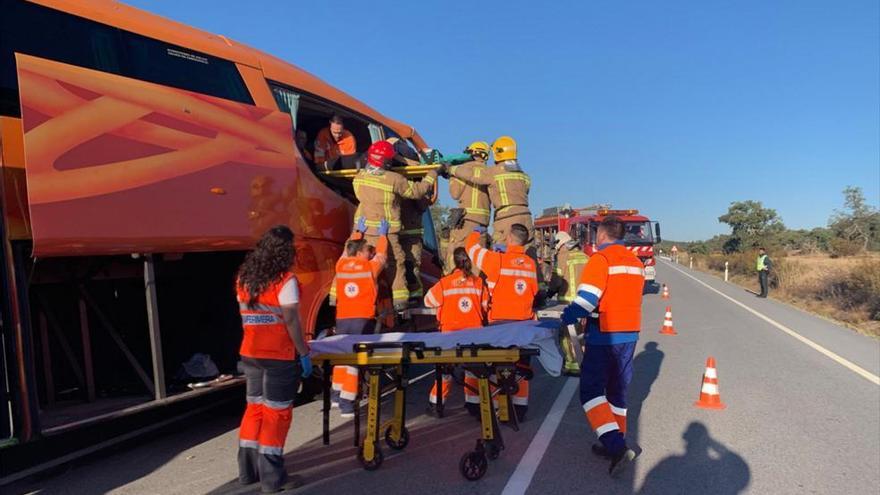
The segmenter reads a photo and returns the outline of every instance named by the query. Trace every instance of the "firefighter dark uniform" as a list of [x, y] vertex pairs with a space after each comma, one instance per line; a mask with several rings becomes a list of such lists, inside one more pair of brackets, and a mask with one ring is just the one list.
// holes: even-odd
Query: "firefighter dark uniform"
[[[445, 269], [448, 274], [454, 269], [453, 254], [457, 247], [463, 247], [467, 237], [477, 226], [488, 227], [489, 225], [491, 203], [486, 185], [480, 185], [452, 176], [449, 180], [449, 192], [453, 200], [457, 201], [457, 207], [463, 211], [463, 216], [457, 225], [452, 225], [447, 246]], [[487, 143], [478, 141], [470, 144], [465, 152], [471, 154], [475, 159], [457, 166], [458, 173], [465, 177], [472, 177], [479, 180], [487, 170], [485, 163], [489, 155], [489, 147]]]
[[[453, 332], [458, 330], [478, 328], [483, 326], [489, 299], [489, 292], [481, 278], [470, 273], [463, 273], [460, 269], [456, 269], [451, 274], [444, 277], [428, 291], [424, 299], [424, 303], [427, 308], [437, 308], [438, 329], [442, 332]], [[443, 374], [441, 395], [444, 402], [448, 396], [452, 376]], [[479, 404], [479, 397], [466, 386], [464, 392], [466, 402]], [[436, 382], [429, 393], [429, 400], [432, 405], [437, 403]], [[467, 372], [465, 380], [473, 379], [472, 390], [478, 390], [476, 377]]]
[[248, 303], [250, 296], [241, 285], [237, 285], [237, 294], [244, 333], [240, 351], [242, 364], [246, 378], [246, 409], [240, 426], [238, 460], [241, 480], [248, 483], [260, 480], [264, 489], [273, 490], [284, 484], [287, 478], [283, 457], [284, 444], [291, 424], [293, 403], [302, 371], [282, 313], [282, 306], [297, 304], [299, 300], [299, 291], [296, 279], [292, 273], [287, 273], [263, 292], [252, 307]]
[[[529, 194], [532, 180], [522, 169], [517, 161], [516, 142], [508, 136], [502, 136], [492, 145], [495, 165], [488, 167], [478, 175], [473, 168], [452, 167], [451, 174], [455, 177], [474, 185], [486, 186], [494, 213], [492, 228], [492, 244], [502, 244], [506, 242], [510, 227], [515, 224], [521, 224], [528, 229], [530, 237], [526, 250], [531, 258], [537, 261], [537, 253], [534, 244], [534, 228], [532, 215], [529, 209]], [[539, 273], [538, 286], [540, 290], [545, 290], [543, 276]]]
[[[495, 252], [481, 246], [479, 242], [481, 233], [474, 230], [465, 241], [468, 254], [474, 265], [486, 275], [486, 283], [490, 293], [490, 300], [488, 318], [490, 324], [514, 321], [533, 320], [535, 316], [533, 307], [538, 288], [536, 265], [535, 260], [526, 253], [523, 246], [508, 245], [504, 253]], [[520, 380], [518, 392], [512, 397], [512, 401], [522, 416], [528, 406], [529, 388], [528, 380]], [[529, 363], [522, 363], [527, 367]]]
[[429, 198], [423, 198], [419, 200], [402, 199], [400, 212], [402, 226], [399, 236], [401, 246], [404, 253], [406, 284], [410, 300], [421, 300], [424, 294], [420, 271], [423, 248], [424, 229], [423, 224], [423, 216], [430, 206]]
[[396, 308], [405, 307], [409, 298], [405, 270], [405, 254], [400, 241], [400, 233], [402, 229], [401, 212], [401, 200], [406, 199], [420, 199], [432, 192], [436, 181], [436, 172], [432, 171], [420, 181], [416, 182], [408, 180], [398, 173], [382, 168], [395, 155], [391, 144], [385, 141], [380, 141], [373, 144], [368, 152], [368, 166], [357, 173], [353, 181], [354, 190], [359, 203], [355, 216], [356, 219], [362, 216], [367, 219], [367, 231], [364, 237], [373, 244], [378, 239], [377, 229], [382, 219], [389, 223], [388, 243], [390, 248], [385, 276], [392, 288], [392, 298]]
[[632, 360], [641, 325], [641, 308], [644, 279], [644, 266], [635, 254], [618, 241], [600, 246], [599, 251], [592, 255], [583, 271], [575, 300], [563, 312], [563, 323], [570, 324], [581, 318], [587, 318], [587, 345], [581, 369], [580, 400], [588, 421], [609, 456], [619, 456], [628, 450], [625, 440], [626, 424], [626, 391], [632, 376]]

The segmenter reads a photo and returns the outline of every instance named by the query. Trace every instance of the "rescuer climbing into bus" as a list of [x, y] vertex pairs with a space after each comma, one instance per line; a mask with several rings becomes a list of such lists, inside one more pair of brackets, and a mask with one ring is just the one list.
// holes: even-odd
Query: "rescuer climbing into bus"
[[399, 311], [407, 309], [410, 292], [407, 286], [405, 265], [406, 257], [400, 241], [400, 234], [403, 229], [401, 218], [401, 203], [403, 199], [420, 200], [433, 191], [437, 176], [436, 171], [431, 171], [420, 181], [410, 181], [399, 174], [388, 169], [395, 155], [394, 147], [388, 141], [378, 141], [370, 146], [367, 155], [367, 166], [356, 173], [353, 183], [355, 194], [359, 202], [355, 218], [364, 217], [366, 224], [365, 239], [372, 243], [377, 242], [379, 235], [377, 230], [381, 221], [385, 220], [389, 226], [387, 240], [390, 248], [385, 276], [391, 286], [394, 309]]
[[[386, 263], [388, 222], [381, 220], [378, 232], [379, 236], [375, 246], [369, 244], [363, 235], [366, 230], [366, 219], [360, 216], [355, 230], [346, 245], [343, 255], [337, 262], [334, 283], [336, 298], [336, 324], [335, 331], [336, 335], [347, 334], [360, 335], [373, 333], [376, 323], [378, 288], [378, 278]], [[348, 366], [336, 366], [333, 370], [331, 399], [332, 405], [339, 407], [342, 417], [352, 417], [354, 413], [358, 374], [357, 368]]]

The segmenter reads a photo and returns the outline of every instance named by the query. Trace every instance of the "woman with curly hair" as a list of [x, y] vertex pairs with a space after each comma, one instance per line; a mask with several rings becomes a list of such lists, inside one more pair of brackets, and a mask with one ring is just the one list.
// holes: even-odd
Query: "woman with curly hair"
[[261, 482], [261, 491], [265, 493], [277, 492], [289, 487], [292, 483], [284, 467], [283, 448], [292, 419], [293, 402], [300, 379], [311, 375], [312, 367], [298, 314], [299, 290], [292, 268], [295, 257], [294, 235], [288, 227], [280, 225], [268, 230], [258, 242], [255, 249], [247, 255], [238, 272], [236, 288], [244, 332], [240, 353], [246, 379], [246, 394], [247, 404], [239, 434], [240, 441], [238, 453], [239, 481], [243, 484]]

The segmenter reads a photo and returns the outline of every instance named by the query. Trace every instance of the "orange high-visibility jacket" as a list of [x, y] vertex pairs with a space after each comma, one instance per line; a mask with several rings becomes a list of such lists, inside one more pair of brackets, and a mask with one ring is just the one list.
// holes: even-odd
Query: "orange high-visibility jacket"
[[465, 274], [457, 268], [451, 274], [444, 277], [430, 289], [424, 299], [425, 306], [429, 308], [437, 308], [437, 317], [439, 329], [443, 332], [482, 327], [485, 313], [488, 306], [488, 291], [485, 287], [482, 278], [469, 274]]
[[[376, 313], [376, 301], [378, 293], [377, 279], [386, 262], [388, 244], [386, 236], [381, 236], [377, 242], [375, 255], [370, 261], [353, 256], [344, 255], [338, 261], [336, 267], [335, 285], [336, 289], [336, 319], [355, 318], [374, 318]], [[355, 233], [352, 238], [357, 239], [359, 234]]]
[[314, 161], [319, 164], [323, 164], [325, 162], [329, 162], [342, 155], [352, 155], [356, 153], [356, 140], [350, 131], [344, 129], [342, 138], [338, 141], [334, 139], [328, 127], [319, 131], [314, 143]]
[[596, 306], [593, 302], [598, 299], [599, 329], [603, 332], [639, 332], [641, 327], [641, 307], [644, 282], [644, 265], [634, 253], [621, 244], [611, 244], [592, 255], [583, 270], [577, 292], [576, 303], [588, 311], [593, 311]]
[[534, 319], [533, 302], [538, 289], [536, 265], [534, 260], [527, 255], [523, 246], [507, 246], [507, 253], [498, 253], [482, 247], [479, 242], [481, 235], [477, 232], [471, 232], [466, 241], [466, 248], [472, 261], [487, 277], [486, 282], [491, 294], [491, 300], [488, 316], [490, 322], [502, 320], [525, 320]]
[[289, 281], [295, 278], [293, 273], [288, 272], [278, 281], [269, 286], [257, 299], [256, 303], [252, 307], [247, 304], [251, 296], [240, 283], [235, 284], [244, 333], [240, 351], [242, 356], [260, 359], [294, 360], [296, 354], [294, 345], [287, 331], [279, 298], [280, 289]]

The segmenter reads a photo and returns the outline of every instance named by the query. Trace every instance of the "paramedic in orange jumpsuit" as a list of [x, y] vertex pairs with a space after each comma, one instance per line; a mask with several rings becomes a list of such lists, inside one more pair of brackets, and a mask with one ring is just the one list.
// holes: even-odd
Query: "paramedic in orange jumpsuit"
[[[457, 247], [452, 256], [455, 268], [452, 273], [444, 277], [428, 291], [424, 299], [425, 308], [437, 308], [438, 329], [442, 332], [453, 332], [458, 330], [478, 328], [483, 326], [488, 305], [488, 291], [482, 279], [472, 273], [472, 264], [464, 247]], [[466, 386], [464, 390], [466, 404], [479, 404], [479, 398], [476, 392], [476, 377], [467, 371], [465, 381], [473, 387], [473, 391]], [[442, 378], [441, 397], [445, 403], [452, 377], [445, 373]], [[429, 394], [430, 407], [433, 410], [437, 403], [436, 381]], [[471, 377], [473, 383], [467, 382]]]
[[[366, 217], [360, 217], [355, 231], [346, 245], [344, 255], [337, 261], [335, 278], [336, 294], [336, 334], [373, 334], [376, 322], [376, 305], [378, 290], [378, 278], [386, 263], [388, 222], [383, 220], [378, 228], [379, 237], [375, 247], [369, 245], [363, 235], [366, 230]], [[358, 383], [358, 368], [349, 366], [334, 366], [332, 380], [333, 384], [332, 403], [340, 408], [342, 417], [353, 417]]]
[[[538, 282], [536, 262], [525, 250], [531, 236], [529, 231], [523, 224], [512, 224], [507, 233], [506, 246], [501, 246], [502, 252], [497, 252], [484, 248], [480, 243], [480, 236], [486, 232], [485, 226], [476, 227], [466, 240], [466, 249], [471, 260], [486, 276], [486, 281], [491, 297], [488, 314], [488, 318], [490, 325], [535, 319], [534, 300], [538, 290]], [[519, 390], [512, 398], [518, 418], [524, 419], [528, 404], [529, 385], [527, 380], [519, 380]], [[518, 367], [529, 367], [528, 361], [517, 363]]]
[[575, 299], [563, 312], [562, 320], [565, 325], [586, 317], [586, 349], [581, 366], [580, 399], [588, 421], [600, 442], [592, 447], [594, 454], [611, 459], [609, 473], [616, 478], [637, 456], [627, 445], [625, 438], [626, 428], [626, 392], [633, 373], [633, 356], [641, 325], [641, 309], [644, 280], [644, 264], [622, 242], [624, 231], [623, 223], [615, 215], [602, 219], [597, 231], [598, 251], [592, 255], [583, 270]]
[[297, 280], [292, 271], [295, 254], [292, 231], [287, 226], [277, 226], [268, 230], [259, 241], [255, 249], [247, 255], [238, 272], [236, 289], [244, 333], [240, 351], [242, 365], [245, 373], [247, 406], [240, 426], [238, 455], [239, 481], [243, 484], [261, 482], [261, 490], [266, 493], [280, 491], [297, 483], [288, 476], [284, 466], [283, 453], [284, 445], [292, 419], [292, 408], [299, 380], [311, 374], [312, 366], [299, 318], [299, 290]]

